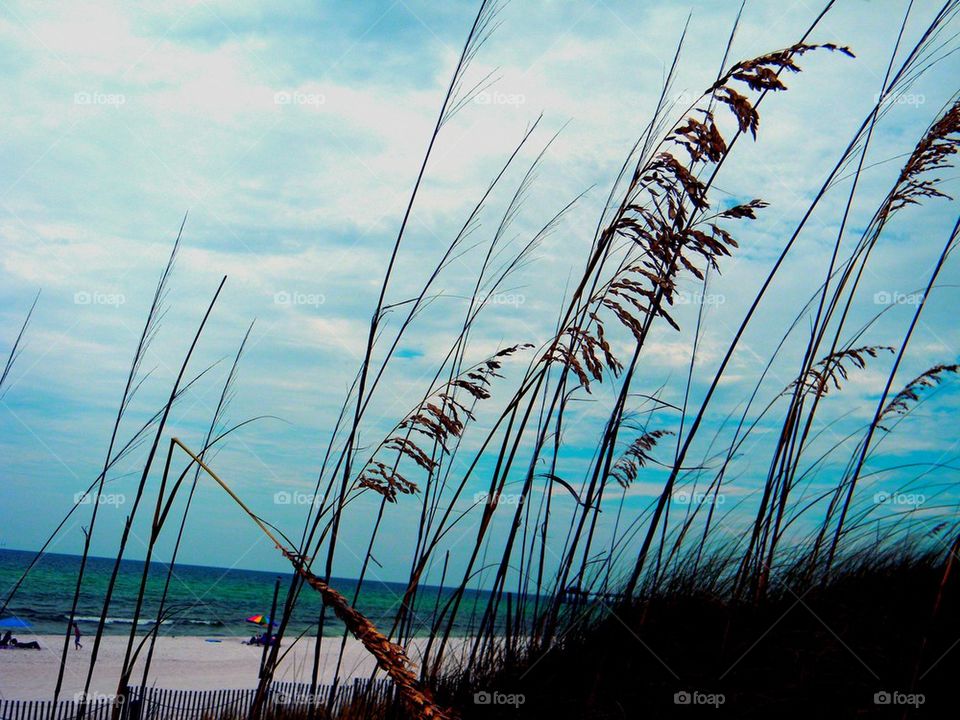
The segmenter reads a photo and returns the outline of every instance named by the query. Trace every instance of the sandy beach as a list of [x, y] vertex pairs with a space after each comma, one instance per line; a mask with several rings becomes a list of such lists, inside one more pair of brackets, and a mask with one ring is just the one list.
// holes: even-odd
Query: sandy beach
[[[230, 689], [255, 687], [262, 648], [244, 645], [243, 638], [186, 637], [160, 637], [156, 644], [148, 684], [166, 689]], [[38, 635], [22, 638], [26, 640], [37, 639], [42, 650], [0, 650], [0, 699], [45, 699], [50, 697], [56, 681], [62, 637]], [[103, 637], [90, 692], [109, 694], [114, 693], [126, 645], [127, 638], [119, 636]], [[309, 682], [314, 648], [314, 639], [301, 639], [289, 652], [275, 675], [276, 680]], [[83, 649], [75, 650], [71, 642], [61, 697], [70, 697], [82, 690], [93, 644], [93, 638], [84, 638]], [[345, 652], [340, 678], [367, 677], [375, 666], [374, 661], [358, 641], [349, 638]], [[325, 638], [321, 648], [321, 682], [329, 682], [335, 672], [340, 638]], [[138, 660], [132, 684], [139, 684], [143, 657]], [[410, 653], [415, 664], [420, 659], [416, 640]]]

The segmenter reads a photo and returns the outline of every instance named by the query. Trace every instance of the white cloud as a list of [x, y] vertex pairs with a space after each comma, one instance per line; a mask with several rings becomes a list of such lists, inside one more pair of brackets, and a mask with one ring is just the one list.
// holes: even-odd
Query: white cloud
[[[406, 10], [369, 28], [355, 28], [350, 11], [299, 5], [267, 9], [261, 4], [182, 2], [151, 9], [123, 4], [15, 7], [0, 23], [7, 109], [0, 122], [11, 152], [0, 177], [2, 338], [11, 339], [35, 290], [45, 288], [9, 401], [49, 446], [68, 429], [51, 416], [58, 403], [84, 402], [85, 443], [70, 439], [71, 461], [87, 471], [97, 465], [116, 392], [182, 212], [190, 210], [166, 317], [150, 363], [158, 365], [157, 385], [145, 388], [144, 406], [156, 405], [221, 275], [230, 278], [198, 355], [196, 367], [232, 353], [250, 318], [259, 321], [236, 395], [237, 415], [281, 414], [292, 426], [251, 428], [234, 469], [251, 488], [257, 487], [253, 459], [259, 456], [281, 476], [309, 477], [361, 355], [380, 280], [456, 57], [468, 14], [452, 27], [449, 8], [412, 7], [430, 29], [415, 24], [417, 42], [394, 36], [390, 21], [410, 20]], [[474, 328], [471, 357], [482, 358], [503, 345], [547, 339], [568, 278], [579, 272], [610, 182], [649, 115], [687, 14], [685, 7], [614, 2], [600, 7], [548, 3], [508, 5], [504, 24], [478, 57], [470, 78], [492, 73], [500, 80], [442, 129], [402, 248], [388, 302], [412, 297], [526, 127], [544, 113], [541, 130], [493, 196], [471, 241], [488, 240], [527, 163], [562, 126], [504, 243], [515, 249], [584, 188], [593, 187], [506, 287], [525, 301], [491, 306]], [[854, 5], [831, 13], [817, 37], [852, 44], [860, 58], [809, 54], [787, 93], [765, 99], [758, 142], [743, 140], [717, 180], [719, 198], [761, 197], [772, 203], [759, 220], [736, 228], [741, 248], [711, 280], [711, 292], [725, 297], [705, 315], [698, 365], [708, 380], [754, 292], [872, 98], [891, 38], [885, 18]], [[742, 402], [782, 331], [822, 277], [824, 256], [839, 223], [845, 196], [837, 192], [811, 221], [734, 360], [717, 400], [718, 417]], [[432, 290], [445, 295], [422, 314], [406, 344], [423, 355], [392, 367], [370, 412], [369, 438], [407, 410], [449, 348], [451, 327], [459, 324], [484, 250], [481, 246], [450, 265]], [[949, 210], [940, 204], [916, 230], [910, 221], [895, 225], [864, 282], [864, 293], [906, 289], [902, 267], [928, 268]], [[702, 90], [715, 76], [733, 14], [727, 3], [698, 3], [672, 93]], [[641, 358], [637, 392], [653, 392], [668, 379], [664, 399], [681, 403], [696, 306], [674, 308], [686, 331], [657, 330]], [[914, 88], [929, 98], [924, 105], [898, 107], [875, 138], [877, 160], [903, 153], [930, 119], [957, 64], [953, 58]], [[736, 58], [790, 44], [811, 15], [801, 5], [748, 7], [733, 49]], [[948, 311], [952, 290], [944, 289], [918, 335], [907, 376], [930, 355], [949, 361], [960, 339]], [[850, 236], [862, 225], [898, 170], [893, 161], [865, 173]], [[565, 438], [589, 450], [605, 408], [597, 401], [577, 408]], [[881, 384], [882, 366], [852, 376], [843, 397], [867, 407]], [[792, 341], [757, 399], [757, 409], [793, 378], [796, 352]], [[77, 292], [124, 295], [122, 305], [75, 304]], [[894, 345], [903, 312], [895, 323], [877, 325], [869, 340]], [[0, 424], [42, 457], [44, 451], [8, 416]], [[623, 359], [630, 355], [629, 338], [613, 331], [614, 348]], [[868, 321], [872, 308], [857, 308], [849, 327]], [[529, 359], [526, 355], [511, 365], [507, 388]], [[31, 467], [39, 482], [57, 483], [57, 475]], [[610, 382], [594, 388], [594, 398], [610, 401]], [[304, 295], [305, 302], [277, 302], [277, 294]], [[483, 417], [494, 416], [498, 394]]]

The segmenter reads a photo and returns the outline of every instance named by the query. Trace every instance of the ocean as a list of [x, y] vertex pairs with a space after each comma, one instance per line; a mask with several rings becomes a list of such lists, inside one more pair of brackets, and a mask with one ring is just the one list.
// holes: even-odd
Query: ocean
[[[250, 636], [258, 629], [245, 618], [270, 612], [277, 573], [177, 564], [167, 594], [167, 608], [176, 611], [161, 622], [161, 636]], [[65, 631], [80, 563], [79, 556], [50, 553], [40, 558], [2, 616], [14, 615], [30, 623], [33, 634], [59, 634]], [[105, 626], [105, 634], [129, 635], [144, 562], [125, 559], [121, 567]], [[95, 634], [114, 559], [89, 557], [76, 616], [83, 635]], [[365, 579], [357, 607], [382, 630], [390, 630], [405, 585]], [[145, 634], [154, 626], [168, 568], [164, 563], [152, 563], [138, 631]], [[0, 549], [0, 606], [35, 554], [30, 552]], [[321, 606], [318, 594], [304, 586], [287, 631], [288, 636], [316, 626]], [[424, 585], [420, 592], [419, 634], [427, 634], [437, 597], [442, 605], [453, 591]], [[475, 607], [488, 595], [482, 591], [468, 591], [463, 600], [454, 634], [466, 634]], [[358, 584], [355, 579], [333, 579], [330, 584], [351, 600]], [[323, 635], [342, 634], [343, 626], [328, 609]], [[278, 610], [280, 615], [291, 577], [288, 573], [281, 576]]]

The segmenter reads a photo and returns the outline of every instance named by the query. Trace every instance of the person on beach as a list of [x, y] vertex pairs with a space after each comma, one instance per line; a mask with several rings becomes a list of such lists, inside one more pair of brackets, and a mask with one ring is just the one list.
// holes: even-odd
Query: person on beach
[[82, 645], [80, 641], [81, 637], [81, 633], [79, 628], [76, 622], [73, 622], [73, 629], [75, 644], [75, 649], [82, 649]]
[[0, 640], [0, 647], [6, 647], [11, 644], [12, 633], [9, 629], [3, 636]]

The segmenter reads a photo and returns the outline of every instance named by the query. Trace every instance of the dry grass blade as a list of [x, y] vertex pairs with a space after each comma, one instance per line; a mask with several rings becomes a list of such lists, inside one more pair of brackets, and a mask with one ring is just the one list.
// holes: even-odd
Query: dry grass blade
[[917, 145], [901, 172], [894, 190], [881, 214], [885, 217], [908, 205], [919, 204], [921, 199], [937, 197], [950, 198], [947, 194], [939, 190], [940, 178], [921, 179], [920, 176], [934, 170], [947, 168], [952, 166], [949, 161], [960, 147], [960, 101], [956, 101], [938, 121], [934, 123]]
[[839, 351], [831, 354], [822, 359], [812, 366], [803, 377], [793, 382], [785, 392], [789, 391], [799, 385], [803, 387], [805, 393], [811, 393], [819, 397], [826, 396], [831, 389], [841, 390], [841, 380], [848, 379], [848, 371], [845, 362], [851, 364], [860, 370], [866, 367], [867, 358], [875, 358], [883, 351], [894, 353], [895, 349], [888, 346], [864, 346]]
[[417, 409], [406, 417], [396, 426], [396, 430], [405, 432], [390, 435], [377, 450], [394, 450], [397, 454], [391, 466], [376, 459], [377, 451], [361, 470], [357, 483], [359, 487], [369, 489], [380, 494], [390, 502], [396, 502], [398, 494], [412, 494], [418, 491], [418, 485], [397, 472], [400, 457], [406, 457], [428, 473], [433, 473], [439, 463], [410, 438], [412, 432], [424, 437], [439, 447], [442, 453], [449, 453], [448, 439], [461, 437], [466, 421], [473, 419], [472, 411], [455, 397], [456, 389], [464, 390], [475, 401], [488, 399], [490, 395], [489, 387], [493, 378], [498, 377], [504, 359], [521, 350], [533, 347], [529, 344], [519, 344], [505, 348], [448, 382], [421, 402]]
[[435, 703], [429, 690], [420, 686], [415, 676], [409, 668], [410, 661], [402, 647], [390, 642], [367, 618], [350, 604], [344, 596], [308, 570], [304, 556], [286, 549], [263, 520], [250, 510], [240, 498], [206, 463], [177, 438], [171, 438], [171, 444], [179, 447], [221, 487], [254, 522], [291, 564], [296, 572], [314, 589], [320, 593], [325, 603], [334, 609], [335, 614], [343, 621], [347, 628], [377, 660], [378, 666], [386, 672], [396, 685], [400, 695], [418, 718], [444, 720], [455, 718], [452, 712], [440, 707]]
[[732, 80], [743, 82], [755, 91], [776, 90], [783, 90], [787, 87], [778, 76], [784, 71], [798, 73], [802, 70], [794, 63], [794, 58], [818, 49], [840, 52], [852, 58], [856, 57], [847, 46], [839, 46], [832, 43], [816, 44], [799, 43], [789, 47], [737, 63], [711, 87], [711, 91], [726, 85]]
[[[727, 106], [736, 118], [740, 130], [756, 136], [759, 118], [753, 102], [731, 86], [739, 82], [758, 92], [787, 89], [778, 76], [783, 71], [799, 72], [794, 57], [821, 48], [853, 56], [848, 49], [831, 44], [817, 45], [799, 44], [735, 65], [704, 93], [692, 111], [668, 132], [660, 148], [678, 145], [686, 151], [690, 161], [686, 164], [666, 149], [655, 153], [647, 163], [638, 163], [626, 193], [628, 199], [603, 234], [608, 242], [616, 237], [630, 242], [640, 254], [638, 262], [631, 262], [590, 298], [594, 310], [586, 314], [593, 324], [585, 329], [577, 323], [562, 329], [544, 357], [547, 363], [560, 363], [576, 375], [583, 388], [589, 392], [591, 380], [601, 381], [604, 364], [617, 376], [622, 367], [604, 339], [603, 322], [597, 311], [601, 308], [609, 310], [640, 344], [653, 318], [661, 317], [676, 330], [681, 329], [664, 307], [673, 304], [677, 276], [683, 270], [703, 282], [706, 268], [719, 270], [718, 260], [739, 246], [730, 233], [709, 219], [756, 219], [756, 211], [767, 204], [758, 198], [698, 221], [698, 217], [710, 207], [707, 184], [698, 177], [702, 165], [721, 163], [730, 147], [717, 126], [712, 108], [716, 102]], [[598, 358], [598, 350], [602, 351], [603, 361]]]
[[350, 632], [376, 659], [378, 666], [388, 674], [395, 684], [402, 698], [416, 717], [426, 720], [441, 720], [453, 718], [452, 712], [437, 705], [430, 691], [419, 684], [415, 675], [409, 668], [410, 661], [402, 647], [391, 642], [361, 613], [352, 606], [343, 595], [305, 568], [299, 556], [281, 548], [281, 552], [289, 560], [296, 571], [309, 585], [321, 595], [325, 603], [331, 607]]
[[960, 370], [960, 364], [939, 364], [930, 368], [907, 384], [888, 404], [881, 413], [879, 419], [895, 415], [904, 415], [909, 409], [909, 403], [918, 401], [920, 391], [925, 388], [930, 388], [940, 384], [946, 374], [957, 374]]
[[777, 91], [788, 89], [779, 76], [785, 71], [796, 73], [801, 71], [792, 58], [813, 50], [822, 49], [840, 52], [852, 58], [854, 54], [847, 48], [828, 43], [820, 45], [799, 44], [736, 64], [707, 91], [717, 101], [727, 106], [737, 119], [741, 132], [750, 132], [755, 139], [758, 127], [759, 117], [752, 102], [729, 85], [733, 82], [741, 82], [756, 92]]
[[675, 434], [671, 431], [661, 430], [656, 430], [644, 433], [631, 443], [629, 447], [617, 461], [611, 470], [610, 477], [614, 478], [620, 486], [626, 489], [636, 480], [639, 469], [645, 466], [651, 458], [649, 454], [658, 442], [660, 438]]
[[398, 492], [404, 494], [412, 494], [418, 491], [418, 485], [408, 480], [402, 475], [381, 462], [372, 459], [365, 468], [358, 482], [359, 486], [373, 490], [382, 495], [390, 502], [396, 502]]

